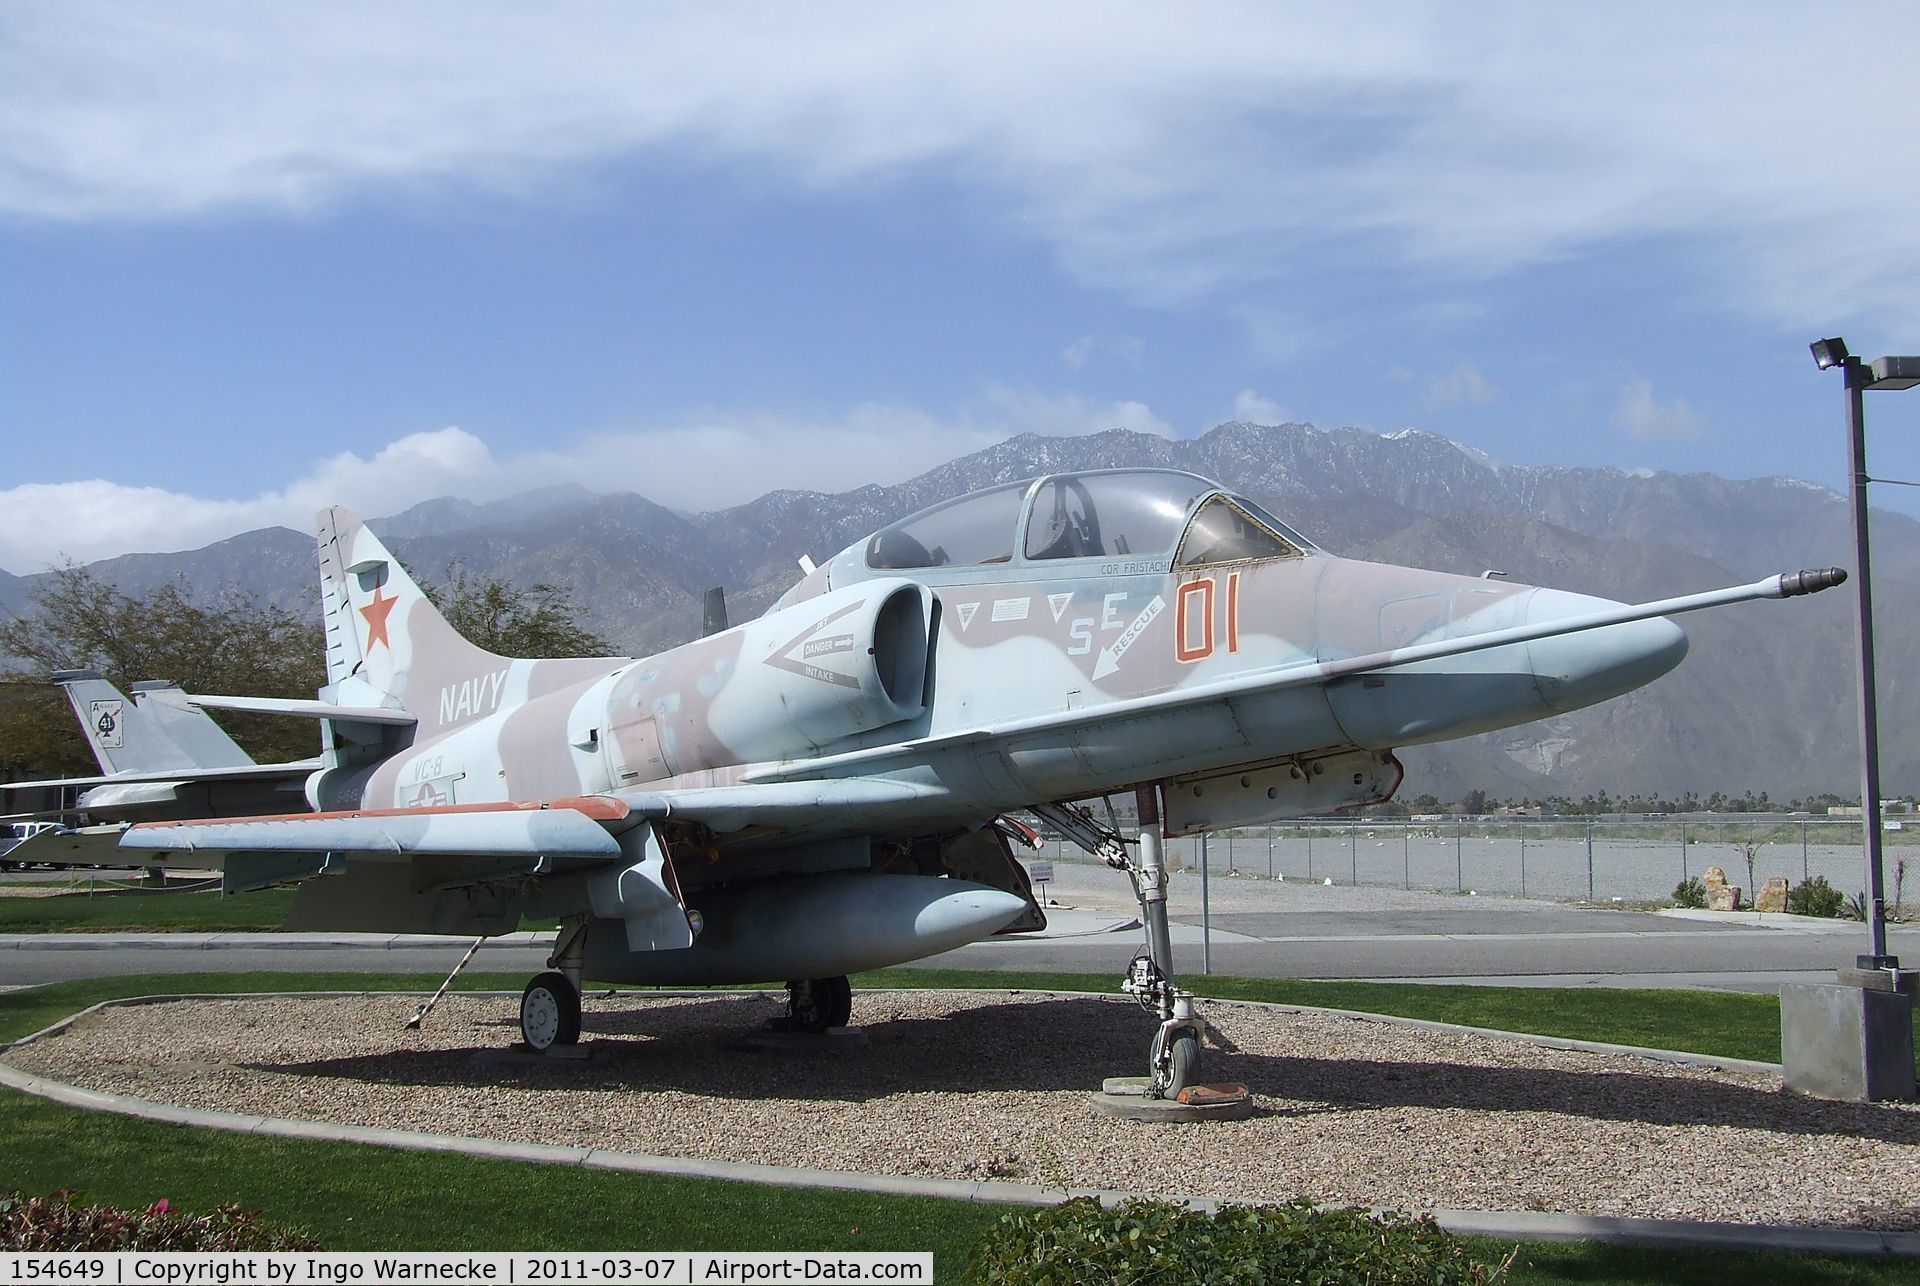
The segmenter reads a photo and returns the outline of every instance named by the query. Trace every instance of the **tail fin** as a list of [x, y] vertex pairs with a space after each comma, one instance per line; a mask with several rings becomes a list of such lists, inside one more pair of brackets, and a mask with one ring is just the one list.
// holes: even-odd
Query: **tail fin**
[[53, 677], [61, 686], [87, 734], [88, 742], [104, 774], [248, 766], [255, 761], [203, 711], [188, 704], [177, 684], [156, 681], [134, 685], [135, 698], [130, 700], [95, 670], [58, 671]]
[[716, 586], [707, 591], [703, 603], [702, 638], [726, 631], [729, 627], [728, 614], [723, 587]]
[[490, 701], [497, 706], [504, 675], [513, 662], [473, 645], [455, 631], [377, 536], [347, 509], [336, 507], [319, 511], [318, 543], [329, 699], [343, 705], [388, 706], [435, 719], [441, 694], [458, 684], [471, 691], [478, 680], [491, 679]]

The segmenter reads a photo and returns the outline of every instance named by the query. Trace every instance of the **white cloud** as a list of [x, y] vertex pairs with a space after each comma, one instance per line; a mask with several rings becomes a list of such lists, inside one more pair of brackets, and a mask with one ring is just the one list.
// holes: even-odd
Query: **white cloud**
[[1235, 398], [1231, 419], [1249, 423], [1265, 425], [1274, 425], [1288, 422], [1288, 413], [1278, 402], [1263, 396], [1251, 389], [1242, 389]]
[[1907, 89], [1916, 46], [1903, 6], [1854, 6], [1847, 21], [1787, 3], [1749, 7], [1737, 23], [1712, 6], [1428, 5], [1380, 13], [1220, 4], [1204, 23], [1175, 8], [1078, 3], [962, 10], [873, 4], [834, 7], [583, 6], [566, 11], [478, 1], [449, 14], [408, 6], [229, 3], [177, 8], [110, 2], [8, 7], [0, 16], [0, 209], [35, 218], [137, 221], [243, 208], [306, 212], [373, 190], [452, 184], [547, 198], [590, 164], [660, 150], [753, 169], [774, 183], [841, 186], [920, 167], [955, 175], [1048, 244], [1073, 274], [1150, 303], [1239, 291], [1248, 299], [1310, 265], [1444, 281], [1486, 277], [1652, 238], [1683, 244], [1717, 302], [1804, 326], [1880, 311], [1914, 321], [1920, 290], [1920, 167], [1889, 161], [1886, 144], [1920, 124], [1920, 98]]
[[1696, 438], [1705, 430], [1698, 415], [1684, 399], [1676, 398], [1662, 403], [1655, 397], [1651, 381], [1638, 375], [1627, 380], [1613, 415], [1613, 423], [1637, 441], [1670, 441]]
[[1426, 394], [1429, 404], [1440, 405], [1459, 403], [1482, 404], [1492, 401], [1500, 394], [1498, 388], [1485, 378], [1474, 364], [1464, 363], [1428, 384]]
[[1129, 335], [1111, 336], [1084, 335], [1074, 340], [1062, 350], [1062, 359], [1072, 369], [1079, 370], [1093, 357], [1103, 352], [1113, 355], [1130, 367], [1138, 370], [1145, 352], [1145, 341], [1139, 337]]
[[246, 499], [219, 499], [97, 479], [23, 485], [0, 491], [0, 566], [22, 575], [69, 558], [84, 562], [128, 552], [188, 550], [255, 528], [279, 525], [307, 531], [318, 508], [342, 503], [368, 517], [390, 514], [425, 499], [451, 494], [479, 502], [562, 481], [608, 491], [610, 477], [664, 505], [694, 511], [734, 505], [781, 487], [839, 492], [869, 483], [894, 483], [1024, 431], [1060, 437], [1124, 428], [1171, 437], [1174, 429], [1138, 401], [1103, 402], [998, 387], [987, 390], [975, 404], [941, 416], [910, 407], [862, 404], [837, 417], [808, 420], [734, 414], [706, 415], [673, 425], [605, 429], [544, 451], [498, 457], [483, 440], [457, 426], [406, 435], [367, 459], [348, 452], [316, 461], [302, 477], [281, 489]]
[[348, 452], [315, 461], [304, 476], [283, 489], [244, 499], [218, 499], [95, 479], [22, 485], [0, 492], [0, 565], [21, 574], [70, 558], [82, 562], [125, 552], [191, 549], [254, 528], [276, 525], [308, 530], [315, 511], [327, 504], [343, 503], [370, 514], [384, 514], [433, 496], [454, 494], [485, 500], [558, 479], [546, 459], [502, 462], [478, 439], [458, 427], [406, 435], [367, 459]]
[[1177, 436], [1175, 429], [1143, 403], [1129, 399], [1097, 404], [1076, 394], [1054, 395], [995, 386], [987, 391], [984, 408], [964, 418], [964, 423], [976, 430], [991, 434], [989, 442], [1028, 432], [1049, 436], [1083, 435], [1118, 428], [1170, 438]]

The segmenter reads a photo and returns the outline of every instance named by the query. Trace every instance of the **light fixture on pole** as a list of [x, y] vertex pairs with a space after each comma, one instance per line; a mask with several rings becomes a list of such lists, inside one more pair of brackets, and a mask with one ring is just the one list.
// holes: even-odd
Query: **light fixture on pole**
[[1866, 912], [1871, 952], [1858, 958], [1859, 969], [1898, 971], [1899, 960], [1888, 953], [1885, 913], [1871, 578], [1868, 535], [1867, 475], [1865, 461], [1864, 392], [1870, 390], [1902, 390], [1920, 384], [1920, 357], [1882, 357], [1868, 364], [1849, 352], [1841, 337], [1816, 340], [1810, 347], [1819, 369], [1842, 368], [1847, 396], [1850, 490], [1855, 547], [1860, 726], [1863, 752], [1862, 805], [1868, 897]]
[[1840, 337], [1815, 341], [1810, 347], [1817, 365], [1822, 371], [1843, 363], [1849, 355], [1845, 343]]

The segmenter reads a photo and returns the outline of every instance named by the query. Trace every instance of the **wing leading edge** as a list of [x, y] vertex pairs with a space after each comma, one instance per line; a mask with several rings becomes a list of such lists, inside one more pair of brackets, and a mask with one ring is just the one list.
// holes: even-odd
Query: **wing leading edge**
[[783, 831], [805, 827], [884, 826], [887, 821], [904, 822], [918, 811], [947, 798], [943, 789], [887, 780], [842, 779], [830, 781], [747, 785], [574, 797], [546, 801], [140, 823], [118, 832], [120, 849], [191, 854], [195, 860], [218, 865], [226, 855], [261, 852], [454, 857], [548, 857], [590, 863], [612, 861], [621, 856], [620, 833], [647, 821], [695, 821], [724, 834], [759, 826]]

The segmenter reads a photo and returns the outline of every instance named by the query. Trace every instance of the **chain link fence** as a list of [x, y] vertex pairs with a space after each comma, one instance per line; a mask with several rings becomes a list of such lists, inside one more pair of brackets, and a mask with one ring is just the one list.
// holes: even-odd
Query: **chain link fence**
[[[1590, 820], [1583, 818], [1468, 818], [1440, 820], [1322, 819], [1217, 833], [1208, 837], [1210, 870], [1261, 878], [1610, 903], [1667, 902], [1678, 884], [1718, 865], [1749, 902], [1768, 876], [1784, 876], [1791, 885], [1820, 875], [1845, 895], [1865, 888], [1861, 824], [1857, 819], [1749, 816], [1710, 819]], [[1920, 901], [1920, 831], [1906, 828], [1883, 835], [1887, 902]], [[1195, 870], [1199, 862], [1199, 839], [1184, 837], [1167, 842], [1169, 864]], [[1091, 860], [1072, 843], [1048, 838], [1040, 856], [1067, 861]]]

